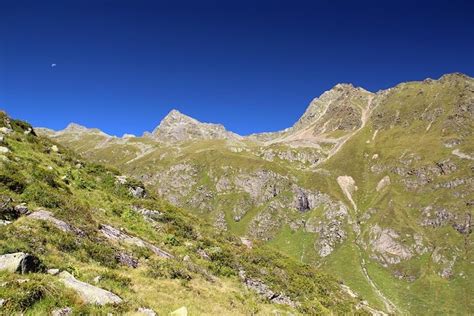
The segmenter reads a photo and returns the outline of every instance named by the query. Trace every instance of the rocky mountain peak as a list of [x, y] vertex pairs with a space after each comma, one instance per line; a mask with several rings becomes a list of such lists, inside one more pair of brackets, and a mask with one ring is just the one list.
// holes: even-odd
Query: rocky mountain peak
[[197, 120], [191, 117], [186, 115], [175, 109], [173, 109], [164, 117], [153, 133], [156, 133], [161, 128], [182, 124], [202, 124]]
[[73, 122], [72, 122], [67, 125], [67, 126], [64, 130], [64, 131], [73, 132], [85, 131], [89, 128], [86, 127]]
[[220, 124], [207, 123], [203, 123], [178, 111], [179, 110], [173, 109], [167, 114], [155, 129], [149, 136], [159, 141], [168, 142], [176, 142], [192, 140], [221, 139], [239, 139], [242, 137], [226, 130], [224, 126]]
[[359, 103], [360, 100], [363, 103], [367, 103], [367, 100], [374, 94], [360, 87], [354, 87], [352, 84], [342, 83], [336, 85], [331, 89], [325, 92], [319, 97], [312, 100], [302, 117], [296, 122], [293, 128], [298, 130], [316, 122], [322, 118], [326, 114], [332, 113], [333, 114], [343, 114], [343, 108], [353, 108], [354, 106], [353, 102]]
[[57, 132], [57, 133], [62, 134], [97, 134], [108, 137], [112, 137], [101, 130], [97, 128], [89, 128], [79, 124], [72, 122], [68, 124], [66, 128], [62, 130]]

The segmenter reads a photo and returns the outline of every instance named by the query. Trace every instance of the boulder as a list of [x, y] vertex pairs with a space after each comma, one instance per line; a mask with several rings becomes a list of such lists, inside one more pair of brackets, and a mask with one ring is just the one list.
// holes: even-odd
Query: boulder
[[112, 304], [118, 304], [123, 301], [120, 297], [113, 293], [100, 288], [78, 280], [68, 272], [64, 271], [59, 274], [60, 279], [66, 287], [70, 288], [76, 291], [79, 295], [86, 303], [93, 304], [101, 305]]
[[127, 266], [131, 268], [137, 268], [139, 263], [138, 259], [137, 259], [130, 255], [124, 252], [118, 252], [115, 257], [120, 264]]
[[0, 270], [5, 270], [11, 272], [17, 272], [23, 274], [33, 272], [37, 272], [41, 270], [41, 264], [39, 259], [33, 255], [21, 252], [16, 253], [0, 255]]
[[81, 236], [85, 236], [85, 233], [81, 230], [65, 222], [54, 217], [51, 212], [43, 210], [39, 210], [29, 215], [28, 217], [33, 219], [46, 221], [51, 223], [59, 229], [67, 233], [72, 233]]
[[29, 212], [29, 210], [25, 203], [22, 203], [15, 206], [14, 209], [19, 216], [23, 215], [27, 215]]
[[146, 197], [146, 193], [145, 189], [139, 186], [135, 187], [130, 187], [129, 190], [130, 193], [133, 197], [138, 198], [144, 198]]
[[48, 269], [47, 272], [48, 274], [53, 275], [57, 275], [61, 272], [60, 271], [59, 269]]

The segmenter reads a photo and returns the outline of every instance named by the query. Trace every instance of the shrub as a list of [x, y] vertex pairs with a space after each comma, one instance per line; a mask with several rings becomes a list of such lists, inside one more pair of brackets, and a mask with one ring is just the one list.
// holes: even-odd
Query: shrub
[[87, 240], [83, 242], [83, 248], [86, 252], [89, 258], [90, 258], [97, 262], [106, 267], [113, 268], [117, 267], [117, 260], [115, 254], [115, 249], [101, 243], [94, 241]]
[[19, 173], [13, 168], [8, 165], [5, 165], [0, 176], [0, 186], [3, 186], [9, 190], [20, 194], [23, 192], [26, 186], [26, 179]]
[[33, 172], [33, 176], [38, 180], [45, 183], [51, 187], [53, 188], [57, 188], [60, 186], [56, 181], [56, 177], [55, 173], [51, 170], [46, 170], [42, 168], [35, 168]]
[[175, 235], [171, 234], [167, 234], [165, 237], [165, 241], [164, 239], [165, 244], [173, 246], [178, 246], [180, 243], [178, 239], [177, 239]]
[[14, 287], [13, 294], [9, 297], [4, 306], [5, 310], [16, 311], [24, 311], [30, 308], [38, 301], [43, 298], [46, 294], [51, 292], [51, 288], [46, 284], [42, 282], [34, 280], [30, 280], [30, 281], [18, 284], [17, 282], [11, 282], [6, 285], [8, 287]]
[[116, 287], [122, 288], [129, 287], [132, 283], [132, 279], [128, 277], [121, 276], [121, 275], [115, 272], [111, 271], [106, 271], [106, 272], [102, 274], [102, 277], [101, 282], [107, 283], [111, 283]]
[[229, 251], [220, 247], [212, 247], [207, 249], [206, 248], [206, 252], [210, 258], [211, 262], [210, 268], [213, 272], [222, 276], [228, 276], [235, 275], [235, 269], [236, 263], [235, 256]]
[[51, 208], [59, 208], [63, 203], [63, 199], [60, 194], [52, 190], [52, 189], [45, 185], [37, 183], [33, 183], [26, 188], [22, 195], [25, 200], [33, 202], [40, 206]]
[[24, 131], [31, 130], [31, 134], [34, 135], [36, 135], [31, 124], [27, 123], [27, 122], [15, 119], [12, 119], [10, 122], [11, 125], [13, 130], [18, 132], [23, 133]]
[[147, 270], [147, 274], [152, 277], [155, 278], [179, 279], [188, 281], [192, 279], [192, 277], [185, 267], [182, 263], [175, 260], [165, 259], [154, 259], [149, 262], [149, 265]]

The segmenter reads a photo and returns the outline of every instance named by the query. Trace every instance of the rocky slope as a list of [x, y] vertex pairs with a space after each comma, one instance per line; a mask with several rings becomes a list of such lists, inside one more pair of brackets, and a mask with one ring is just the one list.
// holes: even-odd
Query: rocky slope
[[[301, 263], [263, 244], [248, 242], [226, 232], [218, 231], [188, 211], [172, 206], [158, 197], [140, 182], [115, 170], [84, 160], [63, 146], [38, 135], [28, 123], [11, 119], [0, 111], [0, 315], [104, 315], [108, 314], [161, 315], [236, 315], [283, 313], [300, 314], [368, 313], [375, 310], [360, 298], [352, 297], [348, 288], [333, 277], [310, 265]], [[81, 138], [83, 134], [93, 134], [102, 140], [110, 136], [76, 126], [70, 126], [62, 133]]]
[[172, 110], [161, 122], [157, 128], [150, 134], [145, 135], [161, 142], [175, 142], [190, 141], [212, 139], [219, 139], [238, 140], [242, 138], [238, 135], [228, 131], [221, 124], [202, 123], [190, 117], [183, 114], [176, 110]]
[[204, 128], [181, 128], [180, 120], [169, 120], [159, 135], [168, 141], [158, 141], [152, 137], [140, 137], [126, 140], [97, 135], [97, 131], [83, 131], [81, 138], [67, 132], [47, 133], [55, 140], [73, 149], [89, 159], [113, 165], [125, 173], [145, 183], [160, 196], [206, 220], [220, 230], [232, 232], [254, 242], [262, 241], [299, 261], [309, 263], [335, 274], [372, 305], [391, 313], [404, 314], [434, 313], [467, 314], [474, 312], [472, 302], [473, 274], [472, 253], [472, 215], [474, 196], [474, 79], [461, 74], [450, 74], [435, 80], [403, 83], [392, 88], [374, 93], [347, 84], [337, 85], [314, 100], [297, 123], [284, 131], [232, 138], [221, 128], [219, 133], [203, 132]]

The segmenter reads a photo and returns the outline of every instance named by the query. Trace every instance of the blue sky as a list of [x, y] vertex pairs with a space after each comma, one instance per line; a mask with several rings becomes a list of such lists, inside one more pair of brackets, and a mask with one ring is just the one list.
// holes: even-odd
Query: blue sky
[[387, 88], [403, 81], [437, 78], [447, 72], [462, 72], [474, 77], [474, 4], [470, 1], [317, 1], [245, 1], [162, 1], [80, 0], [42, 1], [0, 0], [0, 107], [11, 115], [28, 121], [34, 125], [60, 129], [72, 121], [116, 135], [152, 130], [171, 109], [175, 108], [202, 121], [223, 123], [228, 129], [242, 134], [283, 129], [291, 125], [301, 116], [311, 99], [340, 82], [349, 82], [372, 91]]

